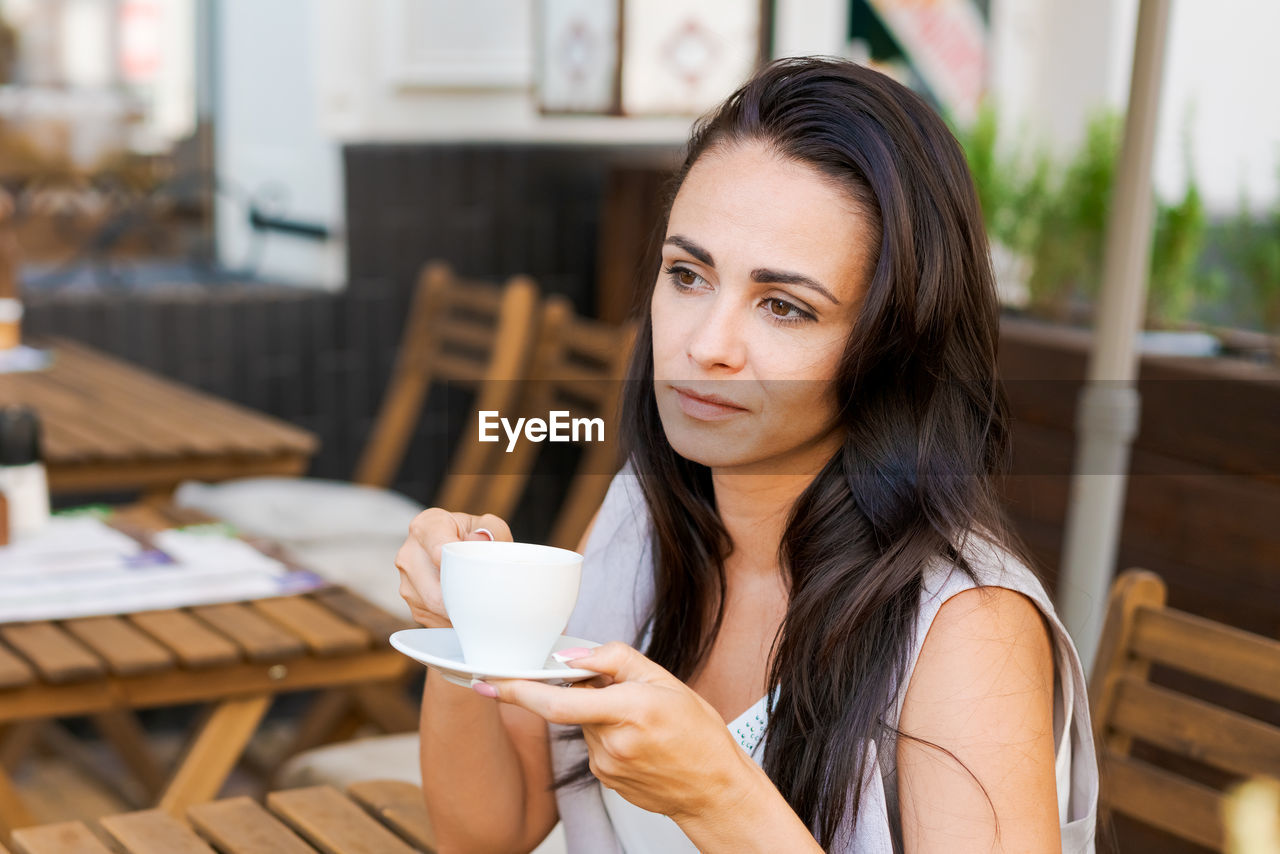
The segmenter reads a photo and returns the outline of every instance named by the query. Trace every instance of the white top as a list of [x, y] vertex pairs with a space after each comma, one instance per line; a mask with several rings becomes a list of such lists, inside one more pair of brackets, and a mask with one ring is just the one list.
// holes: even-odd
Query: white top
[[[1035, 603], [1051, 626], [1055, 660], [1055, 765], [1063, 854], [1093, 854], [1099, 781], [1082, 668], [1076, 650], [1044, 589], [1032, 571], [996, 544], [973, 537], [966, 546], [965, 555], [982, 585], [1004, 587], [1024, 594]], [[643, 647], [640, 630], [653, 596], [653, 570], [650, 552], [648, 512], [636, 478], [628, 465], [614, 478], [586, 547], [579, 601], [566, 633], [599, 641], [619, 640]], [[695, 851], [679, 827], [667, 817], [646, 812], [597, 784], [557, 788], [556, 798], [570, 854], [636, 854]], [[896, 758], [891, 750], [879, 758], [874, 741], [866, 743], [872, 773], [863, 784], [863, 801], [856, 827], [844, 827], [831, 851], [864, 854], [892, 854], [897, 818]], [[940, 559], [925, 570], [914, 640], [904, 681], [886, 723], [896, 727], [914, 665], [933, 619], [948, 598], [976, 586], [967, 574]], [[730, 725], [757, 763], [762, 759], [766, 705], [763, 699]], [[582, 739], [567, 741], [552, 737], [553, 770], [560, 776], [587, 757]], [[762, 734], [750, 745], [756, 727]]]

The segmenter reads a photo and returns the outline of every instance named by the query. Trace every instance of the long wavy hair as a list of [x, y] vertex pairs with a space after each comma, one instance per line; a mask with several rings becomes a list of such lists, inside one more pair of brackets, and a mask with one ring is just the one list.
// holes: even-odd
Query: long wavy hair
[[639, 311], [641, 327], [621, 411], [627, 452], [651, 514], [655, 598], [644, 629], [651, 635], [645, 654], [686, 682], [705, 662], [724, 617], [725, 560], [734, 547], [718, 514], [708, 467], [678, 456], [664, 434], [654, 395], [652, 328], [647, 309], [657, 278], [657, 254], [675, 194], [694, 163], [707, 151], [741, 143], [762, 142], [782, 157], [810, 167], [847, 190], [871, 230], [870, 244], [878, 249], [858, 317], [844, 348], [834, 389], [845, 441], [792, 506], [777, 556], [789, 591], [786, 614], [772, 648], [768, 678], [777, 695], [769, 709], [763, 767], [781, 793], [825, 848], [856, 823], [868, 768], [866, 741], [877, 740], [881, 757], [902, 734], [889, 720], [906, 670], [926, 565], [942, 559], [975, 577], [963, 555], [966, 538], [977, 532], [1012, 547], [992, 481], [1009, 459], [1008, 408], [996, 371], [999, 311], [986, 237], [970, 173], [960, 147], [934, 109], [904, 86], [875, 71], [839, 59], [783, 59], [768, 65], [695, 126], [682, 166], [672, 180], [653, 245]]

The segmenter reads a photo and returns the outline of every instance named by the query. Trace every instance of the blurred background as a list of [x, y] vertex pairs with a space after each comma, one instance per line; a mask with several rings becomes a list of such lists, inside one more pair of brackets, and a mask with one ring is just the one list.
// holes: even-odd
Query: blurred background
[[[396, 323], [417, 268], [438, 257], [475, 276], [535, 275], [544, 291], [567, 294], [585, 314], [618, 321], [629, 307], [638, 248], [655, 211], [655, 187], [677, 158], [693, 117], [715, 103], [765, 58], [823, 52], [867, 61], [921, 90], [949, 117], [970, 154], [1008, 307], [1060, 323], [1087, 324], [1100, 276], [1102, 240], [1132, 57], [1137, 2], [810, 0], [714, 2], [689, 10], [679, 4], [483, 0], [461, 7], [443, 0], [276, 0], [0, 0], [0, 183], [13, 197], [29, 330], [68, 332], [197, 385], [283, 416], [324, 436], [314, 473], [345, 474], [365, 434], [399, 335]], [[1278, 68], [1264, 41], [1280, 26], [1280, 6], [1233, 0], [1215, 7], [1178, 3], [1170, 28], [1155, 170], [1159, 206], [1148, 315], [1150, 329], [1214, 329], [1171, 345], [1265, 357], [1280, 322], [1280, 112], [1267, 107]], [[400, 485], [411, 495], [429, 495], [434, 465], [422, 460]], [[213, 350], [224, 327], [237, 338], [233, 354]]]
[[[12, 199], [10, 251], [25, 310], [24, 336], [60, 335], [307, 430], [320, 440], [307, 473], [322, 478], [349, 478], [387, 390], [419, 270], [434, 259], [478, 280], [530, 275], [544, 294], [563, 295], [579, 316], [613, 324], [626, 319], [664, 179], [679, 162], [692, 122], [771, 57], [827, 53], [871, 64], [920, 91], [947, 118], [966, 150], [983, 207], [1004, 307], [1002, 364], [1015, 409], [1016, 464], [1004, 490], [1013, 519], [1051, 587], [1060, 561], [1076, 430], [1075, 409], [1088, 355], [1134, 51], [1138, 0], [618, 0], [0, 0], [0, 186]], [[1275, 109], [1280, 5], [1266, 0], [1173, 3], [1154, 155], [1155, 222], [1141, 358], [1142, 424], [1134, 446], [1117, 563], [1159, 571], [1177, 608], [1280, 638], [1280, 442], [1280, 110]], [[437, 496], [467, 403], [451, 399], [425, 407], [390, 486], [420, 503]], [[536, 480], [515, 521], [518, 537], [545, 539], [557, 510]], [[1251, 712], [1280, 721], [1274, 702]]]

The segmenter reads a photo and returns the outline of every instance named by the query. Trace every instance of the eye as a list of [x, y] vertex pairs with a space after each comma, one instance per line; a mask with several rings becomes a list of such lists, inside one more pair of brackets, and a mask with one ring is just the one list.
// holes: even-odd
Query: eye
[[763, 305], [770, 319], [776, 322], [787, 323], [796, 323], [815, 319], [813, 315], [790, 302], [780, 298], [775, 297], [765, 299]]
[[684, 290], [691, 290], [697, 287], [703, 281], [703, 277], [687, 268], [672, 266], [664, 268], [664, 273], [668, 276], [677, 289]]

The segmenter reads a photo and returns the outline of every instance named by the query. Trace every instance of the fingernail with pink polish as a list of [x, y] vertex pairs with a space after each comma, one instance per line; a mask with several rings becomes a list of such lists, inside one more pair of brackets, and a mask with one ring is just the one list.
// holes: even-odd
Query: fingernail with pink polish
[[553, 658], [560, 663], [565, 664], [571, 661], [587, 657], [591, 654], [592, 650], [580, 647], [574, 647], [558, 651], [553, 653]]
[[498, 694], [497, 689], [493, 686], [478, 679], [473, 678], [471, 682], [471, 686], [475, 692], [485, 697], [492, 698], [497, 698]]

